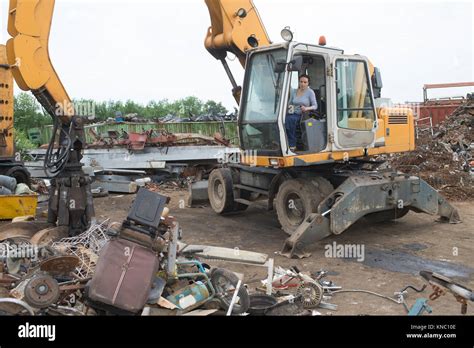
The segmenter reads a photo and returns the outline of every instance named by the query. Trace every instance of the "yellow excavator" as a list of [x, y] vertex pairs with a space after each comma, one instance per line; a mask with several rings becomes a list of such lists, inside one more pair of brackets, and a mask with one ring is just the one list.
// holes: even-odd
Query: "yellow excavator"
[[[205, 46], [214, 57], [222, 61], [228, 51], [233, 53], [245, 67], [245, 76], [241, 92], [238, 125], [241, 153], [239, 160], [231, 159], [222, 167], [211, 172], [208, 185], [208, 195], [214, 212], [221, 214], [244, 210], [253, 203], [251, 198], [260, 195], [267, 197], [269, 210], [276, 208], [278, 219], [284, 231], [289, 234], [281, 253], [289, 257], [304, 257], [310, 255], [305, 250], [305, 245], [333, 234], [340, 234], [363, 216], [370, 221], [397, 219], [412, 211], [440, 215], [442, 219], [454, 223], [460, 222], [458, 212], [429, 185], [419, 178], [388, 169], [380, 169], [384, 162], [374, 160], [374, 156], [414, 150], [415, 146], [413, 113], [408, 109], [377, 107], [377, 99], [381, 96], [382, 82], [380, 72], [365, 56], [345, 54], [341, 48], [327, 47], [323, 36], [318, 44], [295, 42], [289, 27], [282, 30], [283, 43], [272, 45], [252, 0], [206, 0], [212, 25], [207, 34]], [[285, 119], [288, 113], [290, 91], [297, 89], [300, 74], [310, 75], [317, 100], [318, 113], [303, 115], [300, 124], [296, 150], [290, 149], [285, 128]], [[231, 77], [234, 92], [239, 90]]]
[[[252, 0], [205, 0], [212, 22], [205, 39], [205, 47], [215, 58], [221, 61], [231, 81], [233, 94], [240, 106], [238, 126], [242, 156], [212, 171], [209, 178], [209, 200], [214, 211], [221, 214], [244, 210], [256, 195], [267, 196], [270, 211], [275, 206], [281, 226], [289, 235], [281, 254], [291, 257], [306, 257], [305, 245], [330, 235], [341, 233], [363, 216], [373, 220], [399, 219], [410, 210], [440, 215], [446, 222], [459, 222], [458, 212], [429, 185], [419, 178], [394, 171], [380, 169], [382, 162], [373, 160], [372, 156], [414, 150], [414, 117], [409, 110], [375, 107], [382, 87], [380, 73], [365, 56], [346, 55], [342, 49], [326, 46], [322, 40], [319, 44], [294, 42], [289, 28], [282, 30], [283, 43], [272, 44]], [[8, 61], [19, 88], [31, 91], [53, 118], [55, 131], [48, 148], [45, 164], [46, 171], [53, 177], [47, 221], [68, 227], [70, 235], [75, 235], [88, 227], [94, 217], [90, 180], [81, 169], [81, 150], [85, 141], [82, 120], [76, 116], [70, 100], [51, 63], [48, 52], [48, 40], [55, 0], [10, 0], [8, 31], [12, 37], [7, 43]], [[300, 123], [297, 149], [292, 151], [289, 146], [285, 126], [290, 90], [297, 87], [298, 77], [304, 73], [309, 75], [318, 100], [318, 113], [303, 116]], [[241, 89], [237, 84], [226, 62], [227, 53], [234, 54], [245, 69], [245, 77]], [[53, 144], [57, 133], [60, 143]]]

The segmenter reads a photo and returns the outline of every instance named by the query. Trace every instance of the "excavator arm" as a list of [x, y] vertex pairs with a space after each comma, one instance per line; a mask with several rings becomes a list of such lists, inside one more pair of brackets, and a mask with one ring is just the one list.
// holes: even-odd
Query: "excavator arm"
[[[12, 38], [7, 41], [7, 59], [16, 82], [23, 91], [31, 91], [36, 98], [53, 119], [54, 125], [54, 131], [45, 157], [45, 172], [52, 177], [48, 215], [48, 222], [67, 227], [70, 235], [75, 235], [85, 230], [93, 219], [94, 213], [90, 183], [90, 178], [83, 173], [80, 161], [82, 157], [81, 153], [85, 142], [83, 119], [75, 114], [73, 105], [51, 62], [48, 49], [49, 37], [55, 1], [51, 0], [10, 0], [9, 6], [8, 31]], [[59, 143], [54, 143], [58, 132]]]
[[45, 109], [52, 117], [59, 116], [62, 123], [69, 123], [73, 114], [71, 106], [71, 101], [50, 60], [48, 49], [49, 37], [55, 0], [11, 0], [9, 6], [8, 32], [12, 38], [7, 41], [7, 48], [8, 62], [13, 67], [12, 72], [18, 86], [25, 91], [31, 91]]
[[232, 93], [239, 105], [240, 98], [241, 87], [237, 85], [225, 59], [228, 52], [234, 54], [245, 69], [246, 61], [246, 51], [252, 48], [266, 46], [272, 44], [256, 8], [252, 0], [205, 0], [210, 15], [211, 25], [208, 29], [205, 41], [205, 47], [215, 58], [221, 61], [233, 87]]

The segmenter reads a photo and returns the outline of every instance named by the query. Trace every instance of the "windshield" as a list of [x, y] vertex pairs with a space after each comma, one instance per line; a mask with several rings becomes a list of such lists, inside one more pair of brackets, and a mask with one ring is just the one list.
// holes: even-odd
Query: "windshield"
[[277, 65], [281, 67], [286, 60], [287, 51], [280, 49], [279, 50], [263, 52], [253, 55], [247, 67], [250, 71], [247, 87], [248, 87], [242, 104], [245, 108], [242, 115], [242, 122], [263, 121], [276, 121], [278, 115], [284, 71], [278, 70], [280, 72], [274, 72]]
[[245, 90], [241, 101], [242, 113], [240, 118], [241, 146], [244, 149], [248, 149], [257, 150], [260, 154], [269, 153], [275, 153], [281, 149], [277, 122], [279, 111], [284, 76], [287, 51], [282, 49], [253, 54], [246, 67], [247, 71]]

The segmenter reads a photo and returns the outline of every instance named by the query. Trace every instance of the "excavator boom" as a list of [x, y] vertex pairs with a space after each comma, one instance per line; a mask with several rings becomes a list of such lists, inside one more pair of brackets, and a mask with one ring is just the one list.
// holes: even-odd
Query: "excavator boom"
[[51, 62], [48, 50], [49, 38], [55, 0], [11, 0], [9, 6], [8, 33], [13, 37], [7, 41], [7, 49], [8, 63], [13, 67], [12, 73], [19, 87], [25, 91], [31, 91], [45, 109], [52, 117], [59, 116], [62, 123], [69, 123], [73, 113], [71, 106], [71, 101]]
[[211, 25], [208, 29], [205, 41], [205, 47], [215, 58], [221, 61], [226, 72], [231, 82], [233, 88], [232, 92], [238, 104], [240, 101], [240, 95], [241, 87], [237, 85], [225, 59], [228, 52], [234, 54], [245, 69], [246, 61], [246, 51], [252, 48], [267, 46], [271, 44], [270, 40], [256, 8], [252, 0], [205, 0], [210, 15]]

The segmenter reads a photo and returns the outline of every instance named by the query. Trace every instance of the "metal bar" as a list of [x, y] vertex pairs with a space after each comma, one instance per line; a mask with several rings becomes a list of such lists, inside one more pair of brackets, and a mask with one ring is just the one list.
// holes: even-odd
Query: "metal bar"
[[260, 189], [248, 186], [239, 184], [235, 184], [234, 187], [241, 189], [243, 189], [249, 191], [256, 192], [265, 195], [269, 196], [269, 192], [265, 190]]
[[434, 84], [425, 84], [423, 87], [423, 89], [431, 89], [442, 88], [459, 87], [463, 87], [474, 86], [474, 82], [460, 82], [456, 83], [452, 83]]
[[234, 293], [228, 310], [226, 316], [230, 316], [234, 305], [236, 301], [238, 292], [239, 292], [242, 281], [239, 279]]
[[271, 296], [272, 292], [273, 272], [274, 268], [274, 262], [273, 258], [270, 258], [268, 261], [268, 270], [267, 285], [267, 289], [266, 294]]
[[223, 66], [228, 77], [231, 82], [233, 88], [237, 88], [238, 86], [228, 65], [225, 59], [225, 58], [220, 59], [220, 60]]
[[171, 238], [168, 249], [168, 254], [167, 271], [168, 275], [173, 276], [174, 278], [176, 271], [176, 261], [177, 245], [178, 237], [179, 225], [176, 221], [171, 232]]

